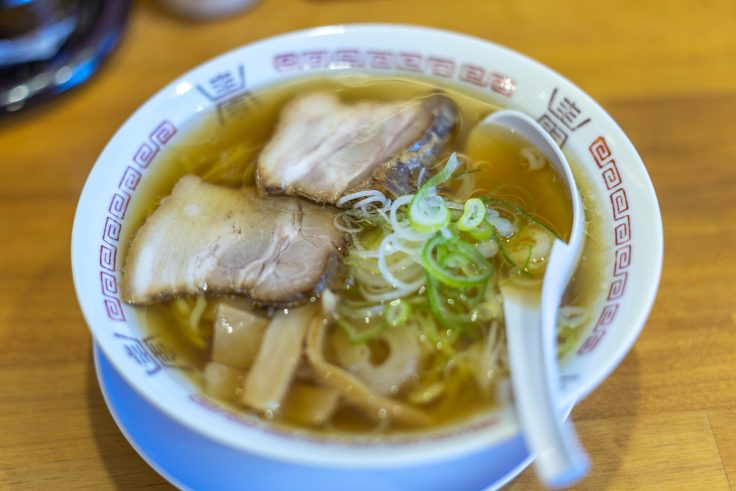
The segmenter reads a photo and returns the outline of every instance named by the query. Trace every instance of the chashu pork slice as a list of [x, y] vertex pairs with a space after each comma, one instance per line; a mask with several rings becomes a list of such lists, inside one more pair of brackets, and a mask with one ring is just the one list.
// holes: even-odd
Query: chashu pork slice
[[173, 296], [207, 291], [247, 294], [254, 302], [264, 305], [284, 306], [302, 301], [319, 288], [330, 259], [340, 247], [342, 236], [333, 225], [334, 209], [318, 206], [300, 199], [287, 197], [260, 197], [253, 188], [235, 189], [209, 184], [194, 176], [185, 176], [178, 181], [172, 192], [136, 233], [127, 255], [123, 279], [123, 298], [130, 303], [143, 304]]
[[343, 103], [335, 94], [324, 92], [314, 92], [297, 97], [284, 106], [274, 135], [259, 156], [257, 168], [257, 185], [267, 193], [303, 196], [320, 203], [335, 203], [341, 196], [363, 189], [376, 187], [396, 196], [413, 193], [426, 175], [425, 168], [437, 162], [457, 123], [458, 115], [456, 106], [449, 98], [437, 93], [411, 100], [391, 102], [364, 101], [352, 104]]

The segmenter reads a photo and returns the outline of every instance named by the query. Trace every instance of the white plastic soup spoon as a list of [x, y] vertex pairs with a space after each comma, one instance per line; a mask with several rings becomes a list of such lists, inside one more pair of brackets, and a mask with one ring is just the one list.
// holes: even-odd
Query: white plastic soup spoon
[[504, 300], [504, 311], [512, 382], [516, 411], [529, 449], [535, 456], [535, 467], [542, 481], [549, 487], [567, 487], [585, 476], [589, 467], [589, 462], [571, 424], [566, 421], [559, 394], [559, 376], [556, 351], [558, 308], [568, 283], [577, 265], [582, 249], [584, 234], [584, 218], [581, 200], [568, 162], [558, 146], [537, 122], [524, 114], [514, 110], [502, 110], [489, 115], [479, 126], [495, 125], [510, 130], [535, 146], [547, 159], [561, 178], [571, 200], [573, 216], [571, 235], [568, 244], [558, 239], [553, 243], [542, 285], [541, 297], [513, 284], [502, 285], [501, 290]]

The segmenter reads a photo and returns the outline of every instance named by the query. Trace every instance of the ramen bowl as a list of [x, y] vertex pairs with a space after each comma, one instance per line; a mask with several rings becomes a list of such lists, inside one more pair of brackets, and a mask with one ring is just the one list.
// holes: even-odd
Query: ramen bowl
[[[563, 398], [569, 406], [587, 395], [611, 373], [631, 347], [643, 327], [655, 296], [662, 264], [662, 225], [656, 197], [645, 167], [629, 139], [601, 107], [571, 82], [535, 61], [485, 40], [428, 28], [391, 25], [350, 25], [325, 27], [281, 35], [238, 48], [196, 68], [169, 84], [138, 109], [111, 139], [91, 171], [78, 204], [72, 238], [73, 275], [81, 308], [101, 353], [139, 396], [191, 435], [246, 457], [285, 468], [330, 469], [341, 472], [376, 470], [395, 472], [459, 462], [508, 461], [511, 470], [526, 457], [508, 450], [521, 437], [511, 404], [460, 423], [422, 432], [402, 433], [379, 438], [326, 436], [275, 426], [206, 397], [187, 377], [185, 357], [165, 341], [147, 332], [134, 308], [120, 301], [121, 269], [126, 248], [126, 220], [139, 192], [158, 171], [168, 149], [184, 141], [189, 128], [207, 114], [226, 125], [231, 117], [257, 103], [252, 95], [275, 85], [305, 77], [361, 74], [373, 77], [410, 77], [445, 87], [453, 87], [500, 107], [515, 108], [538, 120], [573, 162], [577, 179], [586, 182], [597, 211], [595, 220], [603, 238], [601, 292], [579, 339], [560, 363]], [[453, 482], [460, 490], [463, 477], [456, 477]]]

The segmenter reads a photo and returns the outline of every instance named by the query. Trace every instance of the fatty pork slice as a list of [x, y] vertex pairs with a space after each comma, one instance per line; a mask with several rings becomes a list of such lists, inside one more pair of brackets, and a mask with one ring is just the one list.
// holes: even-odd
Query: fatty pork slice
[[136, 233], [126, 259], [123, 282], [123, 295], [126, 301], [135, 304], [147, 304], [167, 297], [204, 292], [239, 293], [249, 295], [254, 302], [265, 305], [284, 306], [302, 301], [319, 288], [330, 259], [339, 247], [342, 236], [333, 226], [334, 211], [298, 199], [285, 197], [259, 197], [253, 188], [234, 189], [209, 184], [194, 176], [185, 176], [177, 183], [172, 192]]
[[300, 195], [320, 203], [335, 203], [341, 196], [363, 189], [377, 187], [395, 196], [412, 193], [421, 183], [425, 168], [437, 162], [457, 122], [457, 109], [451, 100], [439, 93], [406, 101], [388, 102], [364, 101], [353, 104], [342, 103], [336, 95], [325, 92], [314, 92], [295, 98], [284, 107], [274, 135], [259, 156], [257, 168], [257, 180], [259, 188], [270, 194]]

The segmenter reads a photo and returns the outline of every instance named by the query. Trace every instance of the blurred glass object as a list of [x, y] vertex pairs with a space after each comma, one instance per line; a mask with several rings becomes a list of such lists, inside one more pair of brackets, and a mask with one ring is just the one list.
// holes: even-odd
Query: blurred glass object
[[77, 24], [77, 20], [74, 10], [75, 5], [71, 2], [64, 2], [57, 0], [37, 1], [8, 0], [2, 2], [11, 6], [0, 9], [0, 67], [25, 62], [43, 60], [51, 58], [56, 54], [61, 46], [73, 32]]
[[82, 83], [91, 76], [118, 43], [127, 18], [129, 7], [129, 0], [0, 0], [0, 114], [18, 111], [36, 102], [50, 98]]

